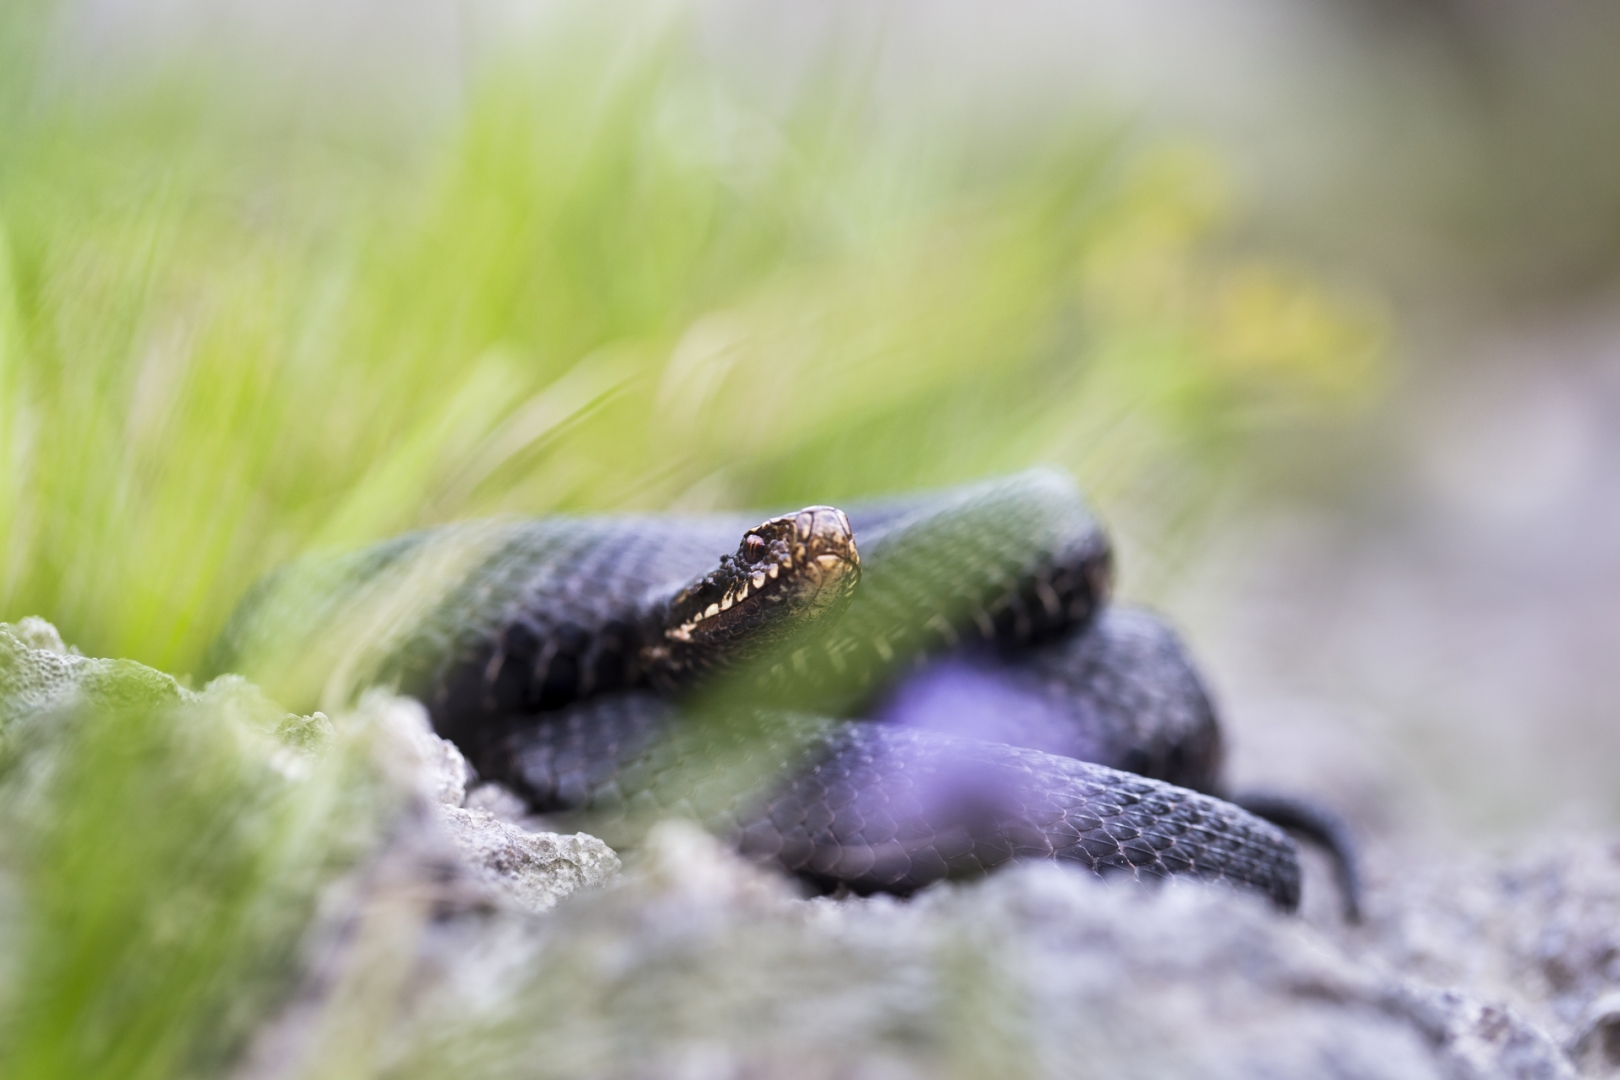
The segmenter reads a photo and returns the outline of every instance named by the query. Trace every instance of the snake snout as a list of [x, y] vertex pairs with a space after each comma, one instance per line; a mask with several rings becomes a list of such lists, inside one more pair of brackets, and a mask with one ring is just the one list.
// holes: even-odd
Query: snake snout
[[845, 512], [830, 506], [812, 506], [793, 514], [793, 540], [790, 556], [802, 579], [800, 601], [808, 606], [811, 618], [845, 599], [858, 582], [861, 564], [852, 526]]
[[718, 568], [679, 592], [671, 601], [660, 642], [647, 655], [650, 671], [667, 673], [667, 681], [679, 681], [685, 671], [717, 669], [766, 655], [791, 640], [797, 640], [847, 603], [860, 577], [860, 561], [849, 519], [840, 509], [814, 506], [766, 521], [746, 532], [734, 554], [722, 557]]

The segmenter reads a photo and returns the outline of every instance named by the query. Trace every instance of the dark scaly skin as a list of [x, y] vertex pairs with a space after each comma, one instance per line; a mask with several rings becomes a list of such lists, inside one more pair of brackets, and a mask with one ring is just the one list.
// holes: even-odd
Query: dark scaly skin
[[1357, 841], [1347, 822], [1330, 808], [1315, 801], [1290, 794], [1265, 791], [1246, 791], [1233, 796], [1231, 801], [1251, 813], [1318, 847], [1329, 856], [1341, 900], [1341, 912], [1346, 921], [1355, 924], [1361, 922], [1363, 885]]
[[830, 628], [830, 651], [849, 666], [839, 672], [863, 691], [896, 670], [943, 651], [984, 643], [1004, 652], [1017, 652], [1085, 624], [1108, 598], [1113, 560], [1108, 538], [1067, 477], [1047, 470], [1034, 470], [1011, 477], [875, 507], [857, 507], [850, 511], [867, 576], [847, 616]]
[[[1049, 857], [1152, 876], [1187, 874], [1256, 888], [1287, 909], [1298, 900], [1298, 860], [1286, 836], [1234, 806], [1109, 769], [1035, 751], [930, 733], [831, 721], [805, 746], [794, 731], [757, 726], [732, 756], [761, 772], [725, 767], [726, 739], [738, 740], [740, 716], [782, 716], [733, 708], [724, 722], [682, 720], [664, 694], [691, 686], [704, 665], [668, 665], [655, 652], [672, 627], [672, 611], [744, 553], [737, 537], [751, 527], [741, 518], [546, 520], [485, 527], [471, 555], [453, 563], [448, 586], [379, 665], [380, 677], [424, 698], [440, 733], [457, 741], [486, 775], [504, 777], [526, 791], [537, 809], [610, 809], [616, 797], [650, 812], [684, 809], [737, 836], [746, 850], [818, 883], [905, 892], [941, 878], [979, 872], [1014, 857]], [[1067, 479], [1045, 470], [909, 500], [907, 505], [854, 512], [866, 573], [843, 619], [820, 619], [733, 685], [766, 686], [816, 708], [851, 709], [890, 679], [944, 651], [978, 648], [1005, 657], [1082, 627], [1106, 598], [1110, 561], [1106, 539]], [[317, 569], [330, 594], [309, 609], [326, 618], [365, 595], [393, 590], [394, 567], [472, 526], [422, 533], [349, 557], [344, 570]], [[896, 835], [882, 837], [838, 814], [880, 796]], [[233, 620], [222, 655], [251, 639], [262, 598]], [[553, 779], [534, 761], [549, 739], [583, 737], [565, 747]], [[923, 803], [909, 780], [929, 774]], [[634, 739], [667, 736], [650, 750]], [[619, 738], [641, 748], [625, 759]]]
[[[803, 707], [845, 712], [894, 674], [946, 649], [980, 644], [1004, 652], [1049, 639], [1089, 619], [1106, 597], [1112, 561], [1107, 538], [1067, 478], [1040, 470], [931, 497], [869, 529], [860, 545], [861, 582], [841, 619], [828, 612], [800, 640], [752, 654], [766, 660], [742, 678], [757, 683], [751, 694]], [[531, 523], [469, 576], [392, 663], [393, 681], [425, 702], [439, 732], [467, 747], [479, 743], [498, 717], [547, 711], [608, 691], [650, 686], [667, 694], [693, 686], [704, 669], [700, 661], [660, 670], [646, 658], [660, 627], [679, 620], [660, 603], [647, 603], [659, 579], [688, 580], [735, 543], [746, 517], [711, 518], [616, 521], [546, 521]]]
[[726, 672], [734, 672], [788, 650], [817, 626], [837, 621], [851, 599], [861, 574], [851, 523], [840, 509], [818, 506], [775, 518], [746, 530], [735, 554], [719, 556], [719, 566], [676, 590], [667, 600], [655, 594], [639, 617], [639, 661], [655, 687], [671, 691]]
[[1222, 775], [1224, 749], [1216, 709], [1180, 636], [1160, 617], [1144, 610], [1113, 607], [1073, 633], [1012, 658], [981, 651], [942, 657], [899, 680], [876, 711], [881, 720], [906, 726], [1012, 744], [1109, 766], [1223, 798], [1321, 848], [1331, 859], [1346, 921], [1360, 921], [1362, 885], [1355, 837], [1339, 815], [1310, 799], [1276, 792], [1228, 793]]
[[[749, 517], [568, 519], [457, 525], [419, 532], [346, 556], [296, 562], [250, 593], [216, 644], [208, 671], [227, 671], [267, 633], [296, 638], [348, 610], [392, 602], [394, 592], [423, 594], [399, 621], [409, 624], [362, 676], [362, 682], [391, 684], [425, 702], [440, 733], [458, 742], [475, 742], [490, 716], [548, 711], [585, 697], [639, 686], [671, 689], [752, 664], [763, 654], [783, 649], [843, 611], [859, 579], [859, 559], [847, 517], [832, 507], [811, 507], [763, 522]], [[416, 572], [436, 561], [448, 568], [436, 577]]]
[[[415, 532], [343, 557], [308, 557], [266, 578], [245, 597], [214, 647], [202, 675], [238, 669], [269, 645], [300, 640], [357, 609], [411, 587], [429, 595], [407, 617], [378, 619], [391, 631], [403, 621], [407, 630], [383, 647], [368, 681], [395, 685], [426, 702], [440, 731], [452, 737], [497, 716], [548, 711], [594, 695], [642, 686], [676, 692], [713, 667], [698, 649], [676, 658], [651, 655], [671, 628], [691, 614], [669, 610], [678, 595], [724, 573], [726, 559], [738, 563], [759, 519], [744, 514], [698, 517], [636, 517], [471, 523]], [[771, 663], [751, 673], [797, 705], [847, 706], [892, 673], [946, 648], [981, 642], [1012, 648], [1053, 636], [1088, 619], [1106, 597], [1111, 559], [1107, 539], [1069, 480], [1048, 470], [1035, 471], [918, 500], [865, 533], [858, 559], [869, 571], [841, 620], [818, 608], [800, 647], [786, 649], [778, 638]], [[410, 577], [416, 568], [437, 561], [448, 568], [425, 587]], [[701, 599], [717, 603], [724, 586]]]
[[454, 738], [487, 717], [513, 711], [540, 712], [623, 687], [678, 687], [752, 661], [759, 653], [802, 637], [814, 620], [837, 614], [848, 601], [859, 578], [859, 562], [847, 518], [832, 508], [814, 507], [757, 524], [743, 517], [711, 519], [552, 519], [522, 524], [505, 545], [457, 586], [394, 659], [388, 670], [402, 689], [424, 700], [442, 732]]
[[1157, 615], [1139, 609], [1109, 607], [1078, 631], [1010, 658], [983, 651], [940, 658], [896, 683], [873, 712], [887, 722], [1020, 746], [1100, 764], [1210, 794], [1219, 794], [1224, 749], [1215, 710], [1201, 679], [1177, 633]]
[[1055, 859], [1101, 874], [1122, 873], [1144, 881], [1182, 875], [1259, 891], [1289, 911], [1299, 902], [1299, 867], [1282, 832], [1230, 803], [1147, 778], [1039, 751], [869, 722], [825, 720], [775, 712], [719, 721], [682, 715], [676, 706], [650, 694], [604, 697], [522, 725], [491, 746], [482, 764], [542, 812], [582, 814], [582, 824], [614, 840], [634, 839], [638, 825], [673, 813], [696, 818], [733, 841], [749, 859], [778, 866], [820, 887], [906, 894], [937, 881], [974, 877], [1012, 860]]
[[[553, 519], [454, 525], [412, 533], [348, 555], [304, 558], [263, 579], [242, 601], [213, 648], [203, 674], [232, 670], [256, 676], [255, 664], [281, 642], [316, 633], [324, 622], [348, 619], [374, 598], [412, 587], [411, 568], [443, 554], [450, 569], [419, 588], [425, 595], [399, 640], [386, 646], [375, 682], [402, 681], [441, 714], [555, 709], [583, 696], [648, 684], [649, 674], [639, 665], [641, 625], [653, 593], [691, 582], [714, 569], [758, 518], [693, 519], [670, 529], [671, 518], [625, 516], [611, 519]], [[316, 702], [288, 701], [288, 706], [313, 706]]]

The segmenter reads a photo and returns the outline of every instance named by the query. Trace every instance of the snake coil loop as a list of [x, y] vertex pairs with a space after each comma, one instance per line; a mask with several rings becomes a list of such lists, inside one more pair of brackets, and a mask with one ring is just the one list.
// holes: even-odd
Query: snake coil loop
[[746, 857], [780, 866], [820, 888], [903, 893], [1021, 859], [1049, 858], [1142, 879], [1190, 877], [1258, 891], [1290, 911], [1299, 902], [1300, 870], [1293, 844], [1280, 828], [1217, 796], [1220, 732], [1200, 681], [1174, 634], [1153, 616], [1105, 607], [1112, 563], [1108, 540], [1068, 477], [1045, 469], [996, 480], [844, 511], [816, 505], [760, 523], [739, 517], [554, 518], [427, 529], [351, 555], [296, 562], [251, 592], [216, 645], [214, 666], [332, 695], [386, 682], [424, 700], [440, 733], [458, 743], [482, 774], [518, 789], [537, 813], [578, 815], [590, 829], [623, 844], [658, 815], [685, 814], [732, 838]]

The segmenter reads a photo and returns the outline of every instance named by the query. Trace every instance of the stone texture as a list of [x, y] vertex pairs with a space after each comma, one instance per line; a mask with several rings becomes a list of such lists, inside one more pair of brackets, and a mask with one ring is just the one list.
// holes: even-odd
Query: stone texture
[[749, 867], [690, 824], [671, 822], [654, 829], [622, 887], [563, 905], [525, 934], [475, 945], [422, 1006], [440, 1034], [409, 1052], [409, 1075], [436, 1075], [479, 1065], [491, 1074], [531, 1076], [880, 1077], [978, 1076], [1147, 1077], [1566, 1078], [1575, 1074], [1558, 1045], [1514, 1008], [1479, 1002], [1354, 957], [1309, 926], [1232, 892], [1186, 885], [1157, 890], [1108, 885], [1050, 863], [1015, 868], [979, 883], [934, 889], [912, 901], [797, 899], [787, 882]]
[[1377, 955], [1389, 966], [1441, 985], [1456, 986], [1483, 999], [1511, 1003], [1568, 1049], [1588, 1076], [1620, 1075], [1620, 840], [1600, 836], [1550, 836], [1507, 858], [1475, 854], [1437, 861], [1416, 847], [1394, 848], [1374, 861], [1376, 902], [1367, 928], [1346, 938]]
[[386, 734], [385, 753], [398, 780], [434, 809], [433, 819], [453, 841], [469, 875], [503, 899], [536, 913], [550, 909], [563, 897], [579, 888], [601, 885], [618, 873], [621, 864], [614, 851], [598, 838], [579, 832], [571, 835], [526, 830], [516, 821], [503, 820], [484, 807], [465, 807], [470, 770], [460, 749], [432, 732], [426, 710], [413, 700], [374, 692], [363, 699], [359, 708]]
[[1101, 882], [1052, 864], [1015, 867], [981, 882], [935, 888], [913, 899], [803, 899], [790, 880], [753, 868], [694, 826], [674, 820], [656, 827], [620, 875], [617, 856], [596, 838], [534, 832], [512, 795], [489, 783], [471, 789], [461, 754], [431, 733], [418, 704], [376, 693], [343, 717], [288, 716], [242, 679], [219, 679], [197, 694], [140, 665], [78, 657], [44, 624], [0, 628], [0, 736], [75, 699], [101, 704], [183, 702], [265, 735], [265, 751], [294, 779], [335, 749], [363, 747], [397, 798], [363, 858], [326, 890], [310, 928], [297, 982], [236, 1068], [242, 1078], [332, 1076], [890, 1078], [979, 1076], [1564, 1080], [1620, 1074], [1620, 845], [1611, 838], [1552, 837], [1504, 859], [1454, 843], [1385, 842], [1371, 850], [1368, 924], [1349, 929], [1321, 912], [1290, 918], [1235, 892], [1184, 884], [1155, 890]]
[[415, 700], [373, 692], [366, 695], [360, 706], [361, 710], [372, 715], [377, 723], [386, 730], [395, 746], [391, 749], [400, 756], [398, 767], [403, 780], [431, 803], [448, 807], [460, 807], [465, 801], [469, 768], [463, 755], [457, 747], [433, 733], [426, 710]]
[[52, 627], [47, 634], [42, 628], [50, 625], [31, 617], [18, 624], [0, 624], [0, 728], [29, 714], [48, 707], [74, 689], [80, 673], [94, 663], [68, 652]]
[[562, 898], [580, 888], [602, 885], [619, 872], [620, 862], [614, 851], [598, 838], [585, 834], [534, 833], [502, 821], [485, 810], [440, 806], [439, 813], [464, 858], [485, 881], [530, 912], [548, 911]]

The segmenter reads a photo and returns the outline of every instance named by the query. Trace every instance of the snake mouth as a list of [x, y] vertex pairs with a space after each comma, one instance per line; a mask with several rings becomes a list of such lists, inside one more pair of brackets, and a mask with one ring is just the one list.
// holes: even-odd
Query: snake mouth
[[678, 651], [713, 657], [710, 667], [755, 657], [805, 633], [845, 606], [860, 578], [860, 561], [852, 527], [843, 511], [827, 506], [814, 506], [764, 522], [745, 533], [735, 553], [721, 557], [719, 568], [679, 592], [671, 603], [663, 636], [667, 644]]

